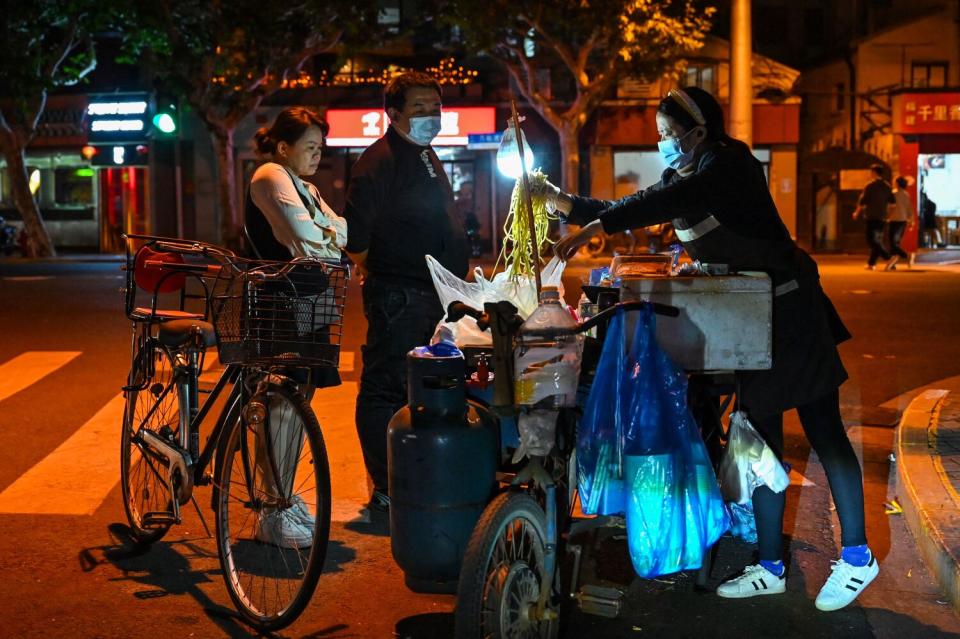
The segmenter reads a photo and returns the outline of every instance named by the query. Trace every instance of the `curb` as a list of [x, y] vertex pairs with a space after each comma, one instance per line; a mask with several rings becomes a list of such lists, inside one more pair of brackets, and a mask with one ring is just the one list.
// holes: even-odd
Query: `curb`
[[945, 474], [938, 455], [934, 449], [941, 407], [949, 394], [947, 390], [931, 390], [923, 392], [913, 399], [903, 414], [896, 433], [897, 489], [905, 517], [922, 556], [955, 610], [960, 615], [960, 520], [960, 497]]

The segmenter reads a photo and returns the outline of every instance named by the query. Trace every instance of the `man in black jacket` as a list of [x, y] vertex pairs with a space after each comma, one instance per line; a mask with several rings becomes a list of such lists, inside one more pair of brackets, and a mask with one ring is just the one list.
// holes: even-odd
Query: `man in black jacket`
[[412, 72], [395, 77], [385, 89], [384, 106], [392, 124], [384, 136], [367, 148], [352, 169], [344, 215], [350, 232], [346, 249], [364, 277], [363, 300], [368, 326], [366, 343], [362, 348], [363, 367], [356, 409], [356, 424], [366, 467], [375, 488], [369, 506], [383, 511], [389, 507], [387, 479], [387, 426], [391, 417], [406, 401], [406, 353], [415, 347], [428, 343], [443, 312], [426, 264], [425, 255], [433, 256], [452, 273], [465, 279], [468, 268], [467, 239], [455, 206], [451, 183], [430, 143], [441, 129], [441, 90], [435, 79], [423, 73]]
[[854, 220], [863, 215], [866, 223], [865, 235], [867, 243], [871, 250], [866, 268], [873, 271], [879, 256], [885, 260], [891, 260], [890, 267], [894, 264], [898, 258], [893, 258], [883, 245], [883, 235], [888, 205], [895, 203], [891, 187], [883, 178], [883, 165], [875, 164], [870, 167], [874, 175], [874, 179], [866, 185], [860, 195], [857, 209], [854, 214]]

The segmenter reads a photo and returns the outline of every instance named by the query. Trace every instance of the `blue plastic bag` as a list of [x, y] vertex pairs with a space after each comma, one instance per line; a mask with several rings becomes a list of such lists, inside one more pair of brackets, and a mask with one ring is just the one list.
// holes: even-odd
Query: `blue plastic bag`
[[757, 543], [757, 538], [756, 523], [752, 503], [741, 504], [728, 502], [727, 505], [730, 512], [731, 522], [730, 531], [733, 536], [740, 538], [748, 543]]
[[637, 323], [629, 353], [625, 349], [625, 326], [623, 310], [617, 313], [610, 324], [591, 392], [587, 400], [579, 433], [577, 450], [580, 496], [585, 514], [625, 514], [629, 552], [636, 574], [647, 578], [701, 567], [704, 554], [729, 527], [729, 519], [701, 435], [686, 405], [687, 383], [685, 374], [658, 348], [655, 338], [655, 320], [651, 308], [637, 313]]

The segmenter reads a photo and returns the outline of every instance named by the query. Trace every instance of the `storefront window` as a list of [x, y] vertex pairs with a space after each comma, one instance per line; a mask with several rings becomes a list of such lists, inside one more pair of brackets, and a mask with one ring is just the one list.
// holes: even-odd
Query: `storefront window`
[[94, 206], [93, 189], [94, 169], [86, 167], [64, 167], [53, 170], [54, 180], [54, 202], [56, 206], [79, 207]]

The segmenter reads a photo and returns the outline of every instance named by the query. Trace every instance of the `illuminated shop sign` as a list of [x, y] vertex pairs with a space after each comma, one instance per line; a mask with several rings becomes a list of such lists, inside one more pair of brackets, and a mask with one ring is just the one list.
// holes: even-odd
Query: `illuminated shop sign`
[[932, 92], [930, 93], [904, 93], [894, 97], [894, 132], [902, 134], [960, 134], [960, 92]]
[[88, 139], [90, 143], [129, 143], [146, 141], [149, 102], [147, 94], [110, 94], [91, 96], [87, 109]]
[[[366, 147], [383, 135], [389, 126], [389, 119], [384, 111], [373, 109], [331, 109], [326, 112], [326, 118], [330, 128], [325, 144], [335, 147]], [[471, 135], [495, 133], [495, 107], [464, 107], [462, 108], [444, 108], [441, 117], [441, 132], [433, 142], [433, 146], [467, 146]]]
[[144, 144], [118, 144], [116, 145], [100, 145], [88, 148], [93, 149], [88, 158], [92, 166], [101, 167], [136, 166], [147, 166], [149, 162], [149, 147]]

